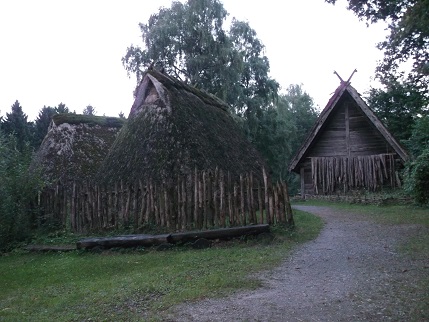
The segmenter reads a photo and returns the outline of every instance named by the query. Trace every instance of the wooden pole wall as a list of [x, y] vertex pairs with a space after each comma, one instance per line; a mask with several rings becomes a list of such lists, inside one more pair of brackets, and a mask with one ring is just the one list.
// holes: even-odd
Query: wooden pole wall
[[263, 169], [263, 182], [258, 181], [251, 173], [241, 175], [237, 181], [233, 181], [230, 174], [219, 169], [212, 171], [199, 171], [195, 169], [193, 173], [185, 177], [178, 177], [176, 186], [159, 185], [150, 180], [146, 183], [140, 181], [126, 184], [122, 181], [109, 187], [94, 184], [90, 182], [74, 182], [71, 187], [58, 185], [53, 189], [46, 189], [40, 196], [39, 202], [44, 210], [45, 217], [49, 216], [76, 232], [85, 232], [107, 230], [123, 227], [133, 228], [138, 231], [149, 225], [154, 225], [166, 228], [170, 231], [179, 231], [248, 225], [249, 224], [287, 224], [293, 222], [289, 199], [286, 183], [282, 182], [275, 184], [271, 183]]

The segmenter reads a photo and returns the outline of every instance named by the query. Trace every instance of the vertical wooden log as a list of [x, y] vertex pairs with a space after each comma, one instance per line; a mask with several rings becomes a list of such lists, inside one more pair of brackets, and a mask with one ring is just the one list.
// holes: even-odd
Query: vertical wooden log
[[242, 225], [246, 225], [246, 218], [245, 199], [244, 180], [243, 175], [240, 174], [240, 209], [241, 217], [240, 221]]
[[278, 223], [280, 222], [279, 209], [279, 201], [278, 194], [277, 185], [273, 185], [273, 210], [276, 223]]
[[163, 217], [165, 218], [164, 220], [164, 224], [169, 230], [171, 227], [171, 218], [169, 206], [170, 202], [169, 198], [168, 187], [166, 186], [165, 185], [163, 190], [164, 198], [164, 212]]
[[287, 183], [282, 181], [284, 199], [286, 214], [286, 223], [290, 226], [292, 227], [294, 224], [293, 214], [291, 206], [290, 199], [288, 191]]
[[240, 225], [239, 214], [238, 197], [239, 198], [238, 194], [238, 190], [239, 188], [236, 183], [234, 183], [234, 187], [233, 203], [233, 224], [236, 225]]
[[145, 208], [147, 203], [145, 199], [146, 194], [145, 193], [145, 188], [141, 180], [140, 178], [138, 183], [139, 187], [139, 191], [140, 205], [138, 213], [138, 227], [142, 227], [143, 225], [147, 223], [146, 221], [145, 223]]
[[213, 225], [215, 226], [219, 226], [220, 221], [219, 218], [219, 205], [218, 201], [219, 187], [219, 170], [216, 166], [215, 172], [214, 170], [213, 187], [213, 192], [212, 190], [213, 196], [213, 203], [214, 207], [213, 220]]
[[264, 211], [262, 195], [262, 190], [259, 179], [257, 183], [258, 192], [258, 196], [259, 214], [259, 224], [264, 224]]
[[88, 225], [88, 227], [87, 228], [91, 230], [93, 227], [93, 219], [91, 206], [92, 202], [92, 196], [90, 187], [87, 181], [86, 183], [85, 191], [86, 193], [86, 214]]
[[153, 211], [152, 212], [153, 206], [152, 187], [152, 182], [153, 181], [149, 180], [147, 188], [147, 197], [146, 195], [147, 201], [147, 205], [145, 215], [145, 221], [148, 225], [150, 222], [150, 224], [154, 223], [153, 216], [152, 217]]
[[71, 203], [70, 220], [71, 218], [71, 227], [73, 232], [77, 232], [76, 212], [76, 183], [74, 180], [72, 188]]
[[209, 200], [207, 193], [207, 175], [206, 171], [203, 171], [202, 174], [202, 182], [203, 206], [203, 213], [202, 215], [203, 219], [202, 221], [204, 228], [208, 229], [208, 224], [209, 220], [208, 215], [208, 198]]
[[229, 226], [232, 226], [233, 224], [233, 209], [232, 200], [232, 196], [231, 175], [229, 171], [228, 172], [228, 181], [226, 191], [227, 196], [228, 200], [228, 212], [227, 214], [229, 222]]
[[162, 227], [162, 216], [160, 215], [161, 211], [160, 207], [162, 204], [162, 186], [160, 186], [156, 183], [154, 183], [153, 186], [154, 209], [154, 211], [155, 221], [156, 225], [161, 225]]
[[180, 228], [181, 230], [185, 230], [187, 226], [188, 223], [187, 222], [186, 205], [187, 198], [186, 187], [186, 178], [182, 176], [181, 185], [181, 224]]
[[224, 174], [222, 170], [221, 169], [219, 175], [220, 193], [220, 221], [221, 227], [226, 227], [225, 212], [225, 208], [224, 189]]
[[267, 224], [272, 224], [271, 218], [271, 214], [269, 204], [269, 195], [268, 178], [264, 167], [263, 170], [263, 177], [264, 183], [265, 201], [265, 208]]
[[254, 196], [254, 189], [253, 174], [251, 171], [249, 174], [249, 192], [250, 202], [249, 207], [250, 219], [253, 224], [255, 224], [257, 223], [256, 212]]
[[136, 231], [139, 225], [139, 220], [138, 201], [140, 195], [139, 192], [139, 184], [136, 182], [134, 182], [133, 185], [133, 192], [134, 190], [132, 201], [132, 206], [133, 222], [133, 226], [135, 231]]
[[199, 215], [198, 210], [199, 190], [198, 187], [199, 183], [198, 176], [197, 168], [195, 168], [194, 173], [194, 210], [193, 219], [195, 227], [198, 227], [198, 219]]
[[207, 213], [208, 221], [208, 226], [213, 227], [214, 225], [214, 209], [213, 190], [213, 174], [210, 170], [207, 176], [207, 190], [208, 214]]
[[253, 206], [252, 208], [251, 192], [252, 188], [250, 184], [250, 175], [248, 172], [246, 175], [246, 195], [247, 207], [249, 224], [255, 224], [255, 222], [253, 220], [253, 216], [252, 212]]

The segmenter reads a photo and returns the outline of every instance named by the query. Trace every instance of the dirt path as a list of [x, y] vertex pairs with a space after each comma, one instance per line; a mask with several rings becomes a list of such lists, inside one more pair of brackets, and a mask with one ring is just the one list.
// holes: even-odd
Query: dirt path
[[410, 225], [395, 226], [374, 224], [367, 217], [356, 214], [345, 213], [325, 207], [297, 206], [296, 208], [321, 216], [326, 224], [318, 238], [299, 247], [291, 257], [274, 270], [263, 274], [262, 279], [264, 287], [251, 292], [241, 292], [220, 300], [211, 299], [178, 307], [170, 317], [172, 321], [407, 321], [418, 305], [415, 292], [418, 288], [415, 281], [422, 274], [428, 274], [428, 261], [417, 260], [413, 261], [397, 253], [396, 246], [422, 229], [418, 226]]

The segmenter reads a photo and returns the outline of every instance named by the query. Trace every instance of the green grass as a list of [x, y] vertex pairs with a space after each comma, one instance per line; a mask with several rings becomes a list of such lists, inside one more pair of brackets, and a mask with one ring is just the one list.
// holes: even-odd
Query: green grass
[[296, 230], [290, 231], [277, 226], [273, 228], [275, 238], [271, 241], [258, 238], [224, 243], [206, 250], [193, 250], [186, 248], [175, 248], [169, 251], [157, 252], [153, 250], [113, 251], [99, 253], [81, 252], [37, 254], [14, 252], [0, 258], [0, 321], [81, 321], [90, 319], [97, 321], [112, 320], [117, 321], [156, 320], [157, 316], [172, 306], [185, 301], [192, 301], [207, 297], [221, 296], [238, 289], [252, 289], [261, 285], [257, 278], [250, 278], [249, 274], [274, 267], [282, 261], [294, 245], [316, 238], [323, 224], [319, 218], [303, 212], [295, 211]]

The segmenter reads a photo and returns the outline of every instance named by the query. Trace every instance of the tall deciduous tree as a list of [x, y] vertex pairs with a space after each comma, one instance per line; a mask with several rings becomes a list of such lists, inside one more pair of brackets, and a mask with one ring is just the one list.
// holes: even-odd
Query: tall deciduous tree
[[264, 54], [264, 47], [256, 36], [256, 32], [246, 23], [233, 19], [229, 31], [225, 30], [224, 23], [228, 14], [219, 0], [189, 0], [185, 3], [173, 2], [171, 8], [163, 8], [157, 13], [152, 15], [146, 24], [140, 24], [144, 44], [144, 48], [130, 46], [122, 60], [127, 72], [136, 74], [138, 79], [151, 64], [158, 68], [195, 86], [218, 96], [234, 108], [235, 112], [251, 120], [260, 117], [260, 110], [268, 106], [276, 95], [279, 87], [278, 83], [269, 77], [269, 63], [267, 58]]
[[391, 79], [385, 84], [385, 89], [370, 89], [369, 94], [368, 103], [378, 116], [388, 128], [395, 137], [400, 140], [407, 140], [410, 138], [415, 121], [421, 117], [428, 114], [428, 99], [413, 83], [403, 82]]
[[284, 94], [280, 95], [275, 105], [263, 111], [256, 142], [255, 143], [259, 151], [264, 155], [273, 171], [274, 178], [283, 179], [288, 179], [290, 188], [294, 189], [292, 179], [288, 173], [288, 165], [290, 161], [307, 136], [317, 117], [317, 113], [314, 106], [313, 99], [303, 90], [301, 85], [290, 85]]
[[[401, 63], [411, 60], [413, 64], [412, 71], [408, 77], [408, 81], [413, 82], [422, 91], [427, 95], [429, 90], [429, 0], [389, 0], [385, 1], [373, 0], [348, 0], [349, 5], [348, 8], [354, 12], [359, 18], [367, 20], [369, 22], [376, 22], [380, 20], [388, 22], [390, 33], [385, 40], [377, 46], [384, 51], [384, 58], [377, 68], [379, 78], [388, 80], [394, 76], [394, 78], [400, 78], [401, 73], [400, 68]], [[330, 3], [336, 3], [337, 0], [324, 0]]]
[[11, 107], [11, 113], [6, 113], [6, 117], [2, 124], [2, 129], [5, 134], [9, 135], [11, 134], [16, 136], [16, 146], [20, 152], [24, 150], [26, 144], [31, 141], [31, 129], [32, 123], [27, 121], [27, 116], [24, 112], [17, 99]]

